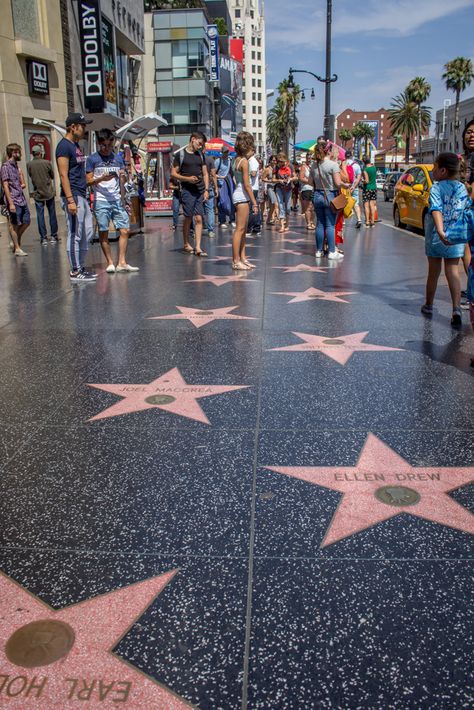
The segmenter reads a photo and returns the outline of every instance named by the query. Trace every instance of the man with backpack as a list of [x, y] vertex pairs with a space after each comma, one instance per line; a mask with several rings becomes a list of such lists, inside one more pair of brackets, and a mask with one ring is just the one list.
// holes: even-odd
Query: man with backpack
[[[189, 143], [179, 151], [175, 155], [171, 171], [171, 178], [181, 184], [181, 200], [184, 215], [183, 232], [183, 253], [193, 254], [199, 257], [208, 256], [201, 248], [201, 243], [204, 209], [204, 202], [209, 198], [209, 175], [202, 150], [205, 142], [205, 136], [200, 132], [195, 132], [191, 134]], [[190, 227], [194, 220], [195, 247], [193, 250], [189, 238]]]

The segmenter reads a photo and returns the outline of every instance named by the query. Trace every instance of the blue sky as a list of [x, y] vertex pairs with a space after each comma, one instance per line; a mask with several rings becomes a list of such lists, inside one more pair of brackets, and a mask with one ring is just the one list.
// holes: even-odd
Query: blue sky
[[[466, 56], [474, 60], [474, 0], [362, 0], [333, 0], [333, 33], [332, 71], [340, 77], [332, 86], [331, 113], [338, 113], [347, 107], [356, 110], [376, 110], [382, 107], [388, 108], [392, 98], [403, 90], [412, 77], [423, 76], [432, 84], [432, 92], [427, 104], [435, 110], [442, 107], [444, 98], [454, 99], [454, 94], [446, 90], [441, 79], [444, 63], [458, 56]], [[308, 69], [321, 76], [325, 75], [326, 0], [265, 0], [267, 72], [267, 88], [275, 88], [281, 79], [287, 77], [289, 67]], [[312, 139], [321, 133], [324, 108], [324, 85], [305, 75], [294, 75], [302, 87], [315, 87], [316, 99], [311, 101], [308, 96], [299, 109], [300, 124], [297, 140]], [[466, 98], [474, 96], [474, 81], [461, 97]], [[268, 103], [269, 109], [273, 104], [272, 97]]]

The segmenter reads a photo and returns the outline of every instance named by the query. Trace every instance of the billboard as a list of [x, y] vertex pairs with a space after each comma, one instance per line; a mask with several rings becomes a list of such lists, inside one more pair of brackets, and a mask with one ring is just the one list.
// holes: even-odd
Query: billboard
[[377, 120], [364, 120], [360, 122], [368, 125], [374, 130], [375, 136], [371, 141], [376, 149], [378, 149], [379, 145], [379, 121]]
[[82, 0], [78, 3], [79, 15], [79, 30], [84, 92], [84, 104], [87, 111], [92, 112], [103, 112], [105, 105], [105, 94], [102, 52], [101, 14], [99, 0]]
[[232, 134], [242, 130], [243, 121], [242, 116], [242, 64], [229, 56], [221, 55], [220, 60], [221, 119], [221, 137], [228, 142], [234, 143]]

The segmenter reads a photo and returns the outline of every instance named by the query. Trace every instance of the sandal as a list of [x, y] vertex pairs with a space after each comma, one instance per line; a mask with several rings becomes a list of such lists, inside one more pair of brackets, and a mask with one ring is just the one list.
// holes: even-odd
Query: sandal
[[232, 265], [232, 269], [235, 270], [249, 270], [249, 267], [242, 262], [233, 262]]
[[255, 265], [250, 262], [246, 259], [245, 259], [240, 263], [242, 263], [250, 269], [255, 269], [256, 267]]
[[207, 253], [205, 251], [201, 250], [197, 251], [198, 250], [194, 249], [193, 252], [195, 256], [200, 257], [207, 257]]
[[181, 249], [181, 253], [186, 254], [194, 254], [194, 250], [190, 245], [189, 248], [184, 247]]

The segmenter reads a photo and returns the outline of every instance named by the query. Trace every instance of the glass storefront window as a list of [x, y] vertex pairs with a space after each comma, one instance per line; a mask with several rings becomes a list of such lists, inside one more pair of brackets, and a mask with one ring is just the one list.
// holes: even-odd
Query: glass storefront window
[[128, 67], [128, 56], [119, 48], [117, 48], [117, 78], [118, 96], [119, 114], [123, 117], [128, 113], [129, 105], [129, 94]]
[[38, 13], [37, 0], [11, 0], [12, 13], [15, 37], [21, 38], [40, 43], [40, 30]]
[[201, 40], [180, 40], [172, 42], [172, 61], [173, 79], [188, 78], [204, 78], [206, 70], [206, 44]]

